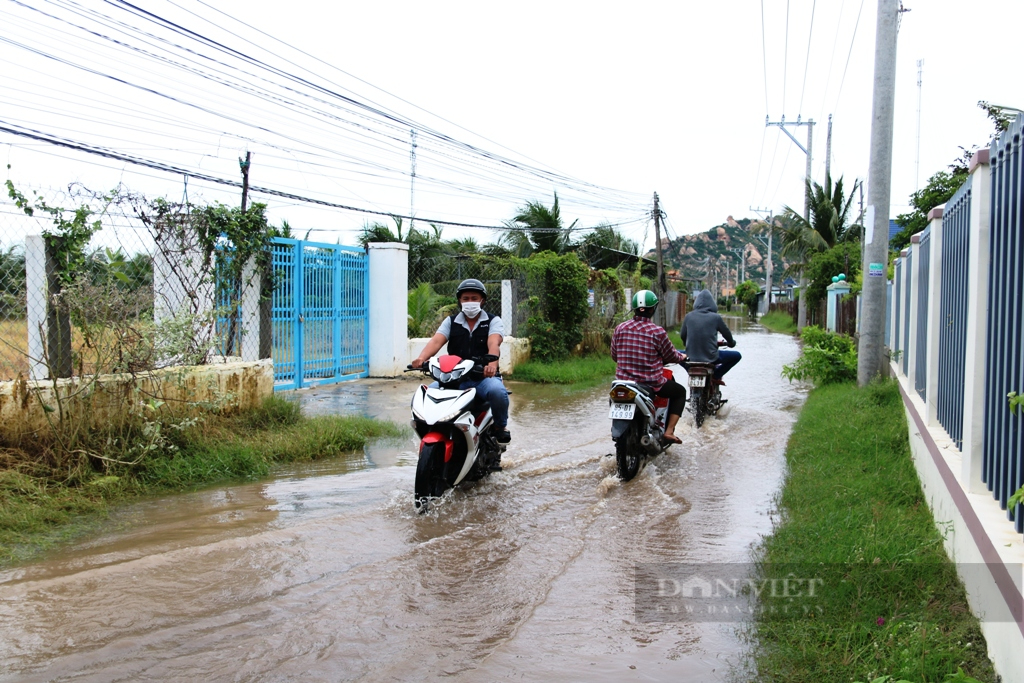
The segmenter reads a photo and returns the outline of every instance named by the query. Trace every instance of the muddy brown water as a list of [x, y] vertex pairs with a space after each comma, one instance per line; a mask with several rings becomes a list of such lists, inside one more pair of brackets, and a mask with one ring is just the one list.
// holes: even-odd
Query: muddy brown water
[[[604, 386], [583, 392], [512, 383], [511, 446], [504, 459], [506, 471], [456, 491], [426, 516], [414, 515], [412, 497], [416, 445], [412, 437], [367, 448], [367, 453], [281, 472], [270, 480], [144, 501], [117, 514], [109, 529], [34, 563], [0, 572], [0, 681], [419, 681], [444, 677], [459, 681], [722, 681], [738, 678], [744, 650], [739, 623], [642, 623], [634, 612], [633, 571], [637, 562], [745, 562], [761, 535], [770, 532], [772, 500], [783, 478], [785, 441], [805, 394], [779, 377], [780, 367], [798, 355], [794, 339], [742, 324], [737, 336], [745, 360], [728, 376], [728, 412], [696, 432], [684, 415], [681, 444], [660, 456], [629, 484], [615, 478]], [[358, 412], [406, 421], [414, 382], [377, 380], [313, 390], [298, 396], [308, 412]]]

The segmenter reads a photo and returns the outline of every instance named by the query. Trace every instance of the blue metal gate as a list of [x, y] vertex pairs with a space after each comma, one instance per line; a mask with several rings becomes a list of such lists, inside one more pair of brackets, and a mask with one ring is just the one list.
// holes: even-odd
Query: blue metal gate
[[271, 245], [274, 283], [272, 311], [274, 377], [276, 390], [296, 389], [313, 384], [322, 384], [368, 376], [368, 268], [366, 252], [358, 248], [277, 237]]

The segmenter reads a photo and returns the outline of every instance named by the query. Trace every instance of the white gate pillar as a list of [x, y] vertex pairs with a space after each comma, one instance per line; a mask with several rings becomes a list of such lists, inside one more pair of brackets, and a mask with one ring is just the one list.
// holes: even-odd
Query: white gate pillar
[[369, 364], [369, 375], [373, 377], [398, 377], [410, 362], [408, 338], [408, 245], [404, 243], [367, 243], [369, 279], [367, 296], [368, 308], [369, 342], [368, 354]]
[[989, 149], [981, 149], [973, 157], [970, 165], [971, 199], [968, 257], [967, 310], [966, 326], [964, 402], [961, 481], [970, 493], [987, 493], [987, 487], [982, 481], [982, 471], [987, 335], [989, 299], [990, 242], [990, 182]]

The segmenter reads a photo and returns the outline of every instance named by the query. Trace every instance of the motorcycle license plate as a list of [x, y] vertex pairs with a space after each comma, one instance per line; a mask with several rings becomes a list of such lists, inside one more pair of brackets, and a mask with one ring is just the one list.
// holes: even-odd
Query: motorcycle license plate
[[706, 381], [706, 376], [690, 376], [689, 381], [689, 387], [704, 388]]
[[612, 403], [611, 406], [609, 416], [610, 419], [622, 419], [631, 420], [634, 415], [636, 407], [635, 403]]

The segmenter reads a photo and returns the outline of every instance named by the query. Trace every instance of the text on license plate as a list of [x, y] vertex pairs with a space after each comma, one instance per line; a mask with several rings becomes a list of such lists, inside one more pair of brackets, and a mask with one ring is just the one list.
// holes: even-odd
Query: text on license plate
[[694, 387], [704, 387], [706, 382], [706, 376], [690, 376], [689, 381], [689, 386]]
[[610, 419], [625, 419], [629, 420], [633, 418], [636, 407], [635, 403], [612, 403], [611, 406], [609, 416]]

